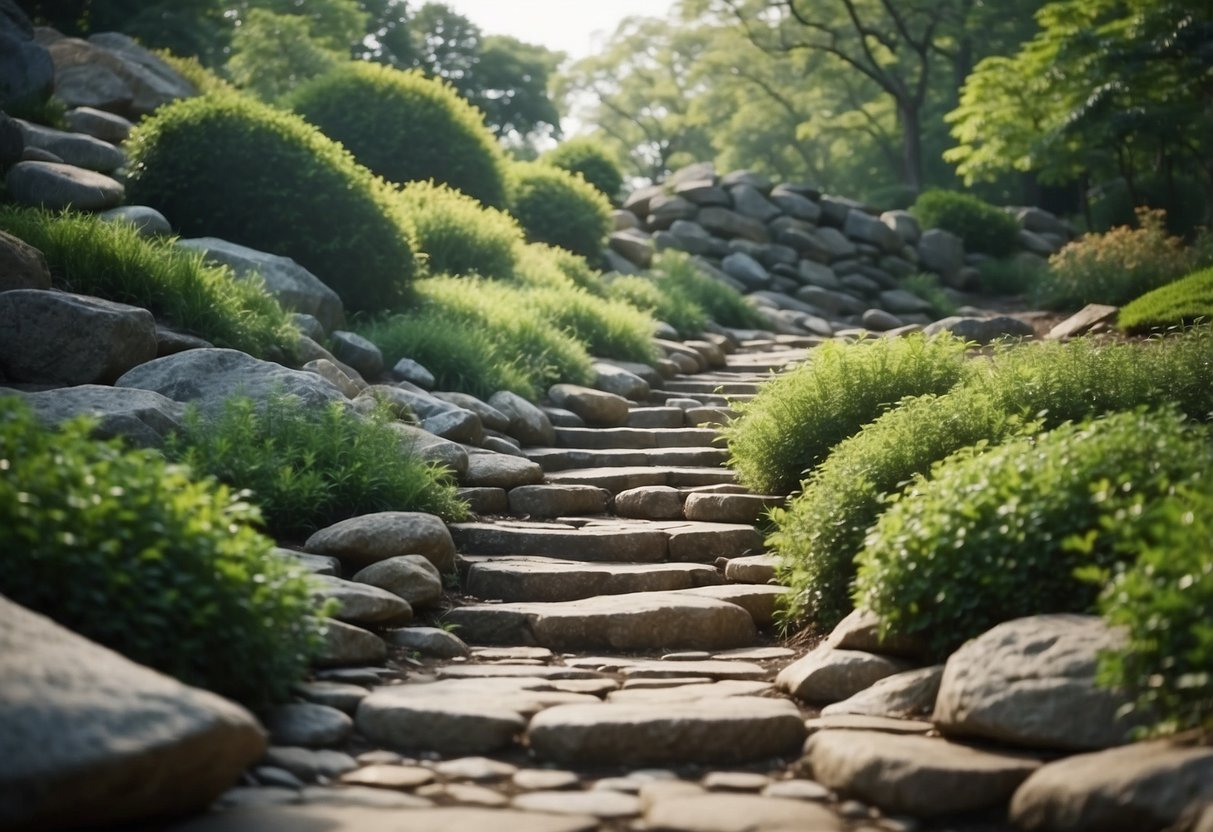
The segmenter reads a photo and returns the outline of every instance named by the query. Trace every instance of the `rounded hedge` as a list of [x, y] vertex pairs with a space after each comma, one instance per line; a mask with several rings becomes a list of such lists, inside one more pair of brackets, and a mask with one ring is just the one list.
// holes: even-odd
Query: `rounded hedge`
[[613, 156], [602, 143], [590, 137], [576, 137], [563, 142], [542, 156], [542, 161], [572, 173], [580, 175], [610, 200], [614, 201], [618, 196], [623, 186], [623, 174]]
[[504, 176], [505, 157], [479, 111], [444, 82], [428, 78], [416, 71], [405, 72], [372, 62], [351, 61], [302, 85], [287, 100], [288, 106], [327, 135], [345, 146], [361, 163], [389, 181], [400, 183], [430, 179], [457, 189], [491, 207], [505, 207], [506, 199]]
[[525, 230], [529, 240], [558, 246], [595, 261], [600, 260], [605, 240], [610, 231], [610, 204], [600, 192], [580, 177], [558, 168], [540, 162], [517, 162], [510, 167], [509, 182], [509, 210]]
[[402, 187], [400, 198], [414, 229], [417, 248], [426, 256], [430, 274], [469, 275], [506, 279], [513, 275], [517, 261], [517, 251], [524, 243], [523, 232], [514, 219], [504, 212], [485, 207], [474, 199], [450, 187], [429, 182], [413, 182]]
[[298, 117], [238, 95], [217, 95], [182, 100], [164, 107], [136, 128], [126, 146], [129, 162], [127, 197], [131, 202], [151, 205], [166, 215], [183, 236], [213, 236], [294, 259], [336, 291], [351, 311], [396, 308], [404, 302], [416, 266], [410, 244], [411, 230], [390, 187], [354, 161], [344, 149]]
[[1018, 249], [1019, 223], [1011, 215], [973, 195], [938, 189], [931, 189], [922, 193], [909, 210], [924, 229], [940, 228], [957, 235], [963, 240], [967, 251], [983, 253], [996, 257], [1010, 256]]
[[1111, 568], [1122, 557], [1116, 544], [1123, 524], [1131, 523], [1146, 507], [1213, 468], [1213, 445], [1204, 431], [1195, 429], [1173, 412], [1129, 411], [1008, 442], [983, 453], [980, 448], [958, 452], [935, 467], [929, 480], [919, 477], [875, 523], [857, 560], [856, 605], [876, 612], [890, 634], [922, 637], [939, 656], [1003, 621], [1043, 613], [1089, 611], [1093, 606], [1100, 588], [1079, 580], [1075, 573], [1081, 567]]
[[254, 706], [287, 696], [321, 642], [307, 575], [272, 554], [273, 542], [254, 530], [260, 512], [224, 486], [194, 478], [186, 467], [166, 463], [156, 451], [123, 449], [116, 441], [101, 442], [90, 437], [91, 421], [78, 418], [53, 431], [43, 428], [16, 397], [0, 398], [0, 546], [5, 554], [0, 593], [129, 658], [182, 680]]

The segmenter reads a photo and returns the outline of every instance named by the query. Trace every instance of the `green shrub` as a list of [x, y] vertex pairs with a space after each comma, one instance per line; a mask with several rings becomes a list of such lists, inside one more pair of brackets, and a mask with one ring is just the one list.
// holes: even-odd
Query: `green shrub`
[[1018, 248], [1017, 238], [1019, 227], [1014, 217], [974, 195], [931, 188], [920, 195], [910, 210], [924, 229], [940, 228], [957, 235], [963, 240], [967, 251], [983, 253], [996, 257], [1004, 257], [1013, 254]]
[[937, 320], [957, 314], [958, 307], [944, 289], [936, 275], [928, 273], [919, 273], [910, 276], [901, 281], [901, 287], [931, 304], [930, 314], [934, 316]]
[[1193, 323], [1199, 320], [1205, 323], [1213, 322], [1213, 268], [1206, 268], [1174, 282], [1162, 286], [1141, 296], [1124, 306], [1119, 312], [1118, 323], [1119, 327], [1132, 333], [1138, 333]]
[[176, 72], [192, 84], [199, 94], [206, 95], [218, 93], [237, 93], [236, 87], [207, 68], [195, 57], [182, 57], [165, 50], [153, 50], [156, 56], [165, 62]]
[[580, 175], [611, 201], [617, 198], [623, 186], [623, 175], [617, 162], [604, 144], [590, 137], [577, 137], [564, 141], [541, 157], [543, 162], [576, 174]]
[[330, 137], [344, 145], [364, 165], [391, 182], [402, 183], [426, 179], [449, 185], [491, 207], [505, 208], [504, 155], [485, 123], [482, 114], [447, 84], [415, 72], [403, 72], [374, 62], [352, 61], [301, 86], [287, 100], [289, 106]]
[[475, 200], [453, 189], [430, 182], [412, 182], [401, 189], [401, 198], [415, 231], [415, 244], [428, 259], [428, 268], [432, 274], [471, 275], [504, 279], [512, 276], [516, 265], [516, 251], [523, 243], [523, 233], [513, 218], [501, 211], [485, 207]]
[[1140, 520], [1117, 530], [1125, 567], [1116, 571], [1109, 582], [1108, 570], [1093, 570], [1087, 574], [1104, 588], [1099, 600], [1100, 611], [1109, 623], [1127, 629], [1129, 639], [1126, 648], [1101, 655], [1100, 682], [1129, 693], [1158, 733], [1213, 728], [1213, 631], [1208, 614], [1213, 605], [1213, 482], [1206, 477], [1195, 488], [1185, 489], [1152, 505]]
[[1088, 235], [1070, 243], [1049, 259], [1050, 272], [1038, 285], [1037, 300], [1043, 304], [1058, 309], [1076, 308], [1088, 303], [1120, 305], [1182, 276], [1207, 263], [1195, 262], [1180, 240], [1167, 234], [1162, 212], [1143, 209], [1138, 212], [1139, 228], [1117, 227], [1103, 234]]
[[608, 296], [650, 313], [657, 319], [671, 325], [682, 337], [692, 337], [702, 333], [708, 319], [706, 312], [688, 296], [671, 283], [640, 275], [625, 275], [615, 277], [608, 286]]
[[874, 525], [858, 558], [856, 603], [880, 615], [884, 632], [922, 637], [939, 656], [1002, 621], [1040, 613], [1090, 610], [1099, 592], [1074, 574], [1082, 566], [1111, 567], [1118, 559], [1116, 544], [1120, 527], [1174, 487], [1207, 473], [1213, 461], [1213, 446], [1205, 432], [1192, 430], [1174, 413], [1151, 414], [1134, 411], [1061, 427], [1042, 435], [1012, 441], [982, 453], [981, 446], [957, 453], [935, 466], [930, 479], [917, 478]]
[[927, 474], [933, 464], [962, 448], [982, 442], [996, 444], [1034, 424], [1044, 429], [1095, 415], [1171, 401], [1192, 419], [1208, 420], [1213, 409], [1213, 386], [1206, 383], [1213, 369], [1213, 332], [1207, 328], [1145, 346], [1125, 343], [1108, 344], [1082, 339], [1063, 344], [1030, 344], [1007, 348], [995, 354], [993, 361], [976, 363], [962, 385], [942, 395], [911, 399], [888, 411], [839, 444], [805, 482], [803, 491], [785, 509], [772, 512], [777, 528], [767, 541], [780, 558], [781, 581], [793, 589], [783, 616], [788, 623], [808, 614], [821, 627], [830, 627], [849, 611], [855, 556], [862, 547], [864, 535], [888, 504], [887, 499], [914, 476]]
[[[562, 381], [583, 384], [592, 379], [591, 360], [583, 344], [554, 326], [532, 303], [528, 290], [503, 283], [467, 278], [434, 278], [418, 283], [419, 304], [407, 314], [361, 324], [358, 331], [381, 347], [389, 363], [407, 356], [420, 362], [433, 372], [440, 386], [483, 397], [503, 388], [537, 401], [552, 384]], [[474, 349], [455, 343], [464, 338]]]
[[323, 408], [307, 408], [291, 396], [272, 396], [260, 404], [239, 396], [226, 402], [222, 415], [207, 420], [194, 411], [186, 419], [184, 435], [172, 443], [170, 452], [194, 468], [237, 488], [251, 491], [264, 516], [268, 530], [278, 538], [301, 537], [313, 531], [351, 517], [382, 511], [422, 511], [458, 520], [466, 512], [444, 472], [421, 460], [403, 445], [384, 411], [365, 417], [338, 402]]
[[1034, 293], [1048, 271], [1045, 262], [1033, 255], [1022, 254], [1011, 258], [989, 259], [979, 264], [979, 284], [982, 293], [988, 295], [1021, 295]]
[[405, 300], [415, 266], [409, 240], [412, 232], [389, 186], [355, 163], [346, 151], [297, 117], [233, 94], [185, 99], [164, 107], [138, 127], [126, 145], [129, 161], [127, 198], [160, 209], [187, 236], [216, 236], [252, 247], [292, 257], [335, 290], [350, 310], [375, 310], [397, 307]]
[[526, 245], [524, 254], [520, 255], [520, 265], [527, 263], [533, 257], [540, 257], [553, 263], [558, 270], [576, 286], [596, 296], [605, 297], [607, 292], [602, 273], [589, 264], [586, 258], [562, 248], [538, 243]]
[[945, 392], [960, 380], [964, 371], [964, 342], [948, 335], [932, 337], [912, 336], [900, 339], [880, 339], [852, 344], [829, 342], [813, 350], [808, 362], [764, 385], [751, 402], [735, 404], [740, 416], [725, 430], [731, 466], [738, 470], [741, 481], [759, 493], [786, 494], [795, 489], [808, 471], [824, 460], [832, 448], [905, 396]]
[[647, 313], [624, 301], [599, 298], [579, 289], [531, 289], [526, 296], [526, 303], [553, 326], [581, 342], [592, 356], [637, 362], [651, 362], [660, 356], [653, 339], [657, 323]]
[[520, 223], [531, 241], [551, 244], [596, 261], [600, 258], [605, 240], [610, 230], [610, 204], [602, 194], [579, 177], [558, 168], [538, 162], [515, 162], [509, 167], [508, 198], [510, 212]]
[[116, 441], [100, 442], [90, 437], [91, 423], [83, 418], [52, 431], [42, 428], [17, 398], [0, 398], [0, 544], [5, 554], [0, 593], [52, 618], [61, 624], [140, 663], [254, 706], [286, 697], [320, 644], [309, 584], [303, 573], [272, 556], [273, 542], [254, 531], [259, 512], [226, 487], [194, 478], [185, 467], [167, 464], [156, 451], [122, 449]]
[[0, 206], [0, 228], [22, 239], [44, 253], [58, 287], [145, 308], [161, 320], [219, 346], [233, 348], [264, 358], [283, 358], [293, 355], [299, 333], [288, 315], [258, 281], [235, 279], [228, 268], [203, 264], [202, 255], [182, 249], [168, 240], [143, 238], [129, 223], [110, 223], [91, 215], [76, 213], [55, 214], [45, 210]]
[[742, 295], [731, 287], [711, 277], [700, 270], [689, 256], [681, 252], [667, 251], [657, 255], [650, 272], [667, 293], [675, 290], [703, 309], [711, 319], [722, 326], [742, 328], [762, 328], [770, 325], [765, 316]]

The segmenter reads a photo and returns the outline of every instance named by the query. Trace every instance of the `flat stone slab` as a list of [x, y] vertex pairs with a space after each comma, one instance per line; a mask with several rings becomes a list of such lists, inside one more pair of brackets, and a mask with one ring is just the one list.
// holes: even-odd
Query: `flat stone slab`
[[640, 815], [642, 810], [640, 800], [635, 796], [607, 790], [589, 791], [539, 791], [517, 796], [511, 802], [514, 808], [559, 814], [592, 815], [603, 819], [626, 818]]
[[471, 643], [534, 645], [560, 650], [640, 650], [679, 648], [716, 650], [752, 644], [756, 636], [754, 621], [744, 609], [734, 604], [709, 598], [690, 596], [677, 592], [651, 592], [602, 596], [583, 600], [557, 603], [522, 603], [459, 607], [448, 612], [444, 621], [458, 625], [461, 638]]
[[725, 580], [736, 583], [761, 584], [773, 583], [776, 579], [777, 567], [777, 557], [770, 554], [762, 554], [730, 559], [725, 568]]
[[595, 672], [573, 667], [515, 663], [502, 663], [500, 664], [471, 664], [449, 665], [439, 669], [437, 673], [440, 679], [490, 679], [519, 678], [529, 680], [568, 680], [599, 679], [602, 675]]
[[633, 407], [629, 413], [627, 425], [633, 428], [656, 428], [675, 429], [684, 426], [684, 413], [681, 408], [673, 407], [659, 406], [657, 407]]
[[528, 459], [537, 464], [547, 473], [579, 468], [597, 467], [668, 466], [706, 467], [723, 465], [727, 458], [727, 451], [722, 448], [708, 447], [632, 448], [589, 449], [569, 448], [526, 448], [525, 452]]
[[764, 548], [763, 535], [749, 524], [706, 523], [689, 522], [667, 527], [669, 542], [668, 553], [671, 561], [713, 563], [718, 557], [731, 558], [760, 553]]
[[665, 560], [668, 552], [668, 536], [663, 531], [635, 528], [620, 528], [607, 525], [593, 528], [578, 529], [564, 525], [552, 525], [474, 522], [452, 524], [449, 528], [456, 547], [460, 553], [483, 555], [535, 555], [587, 562], [609, 561], [639, 563], [650, 563]]
[[508, 493], [509, 509], [514, 515], [538, 518], [553, 518], [562, 516], [604, 514], [609, 509], [611, 494], [604, 489], [586, 485], [547, 485], [535, 484], [512, 488]]
[[725, 680], [716, 682], [678, 685], [674, 687], [654, 688], [627, 688], [607, 694], [606, 702], [614, 703], [671, 704], [681, 702], [692, 702], [713, 699], [721, 699], [739, 696], [761, 696], [770, 692], [772, 688], [769, 683], [761, 681], [733, 680]]
[[[619, 428], [556, 428], [556, 446], [560, 449], [583, 449], [592, 450], [615, 449], [696, 448], [711, 447], [719, 435], [715, 430], [698, 428], [656, 428], [623, 427]], [[678, 413], [678, 425], [682, 424], [682, 414]]]
[[650, 764], [740, 762], [788, 754], [796, 751], [806, 734], [798, 710], [788, 701], [754, 697], [732, 697], [727, 699], [677, 703], [672, 705], [612, 704], [559, 706], [545, 710], [531, 720], [526, 740], [537, 757], [566, 764], [638, 765]]
[[818, 783], [877, 806], [887, 813], [927, 817], [992, 808], [1006, 803], [1018, 787], [1041, 763], [1028, 756], [988, 751], [935, 738], [857, 731], [822, 731], [811, 736], [805, 746], [804, 764]]
[[511, 601], [544, 602], [570, 601], [602, 595], [675, 590], [722, 583], [722, 579], [713, 567], [697, 564], [626, 564], [614, 563], [588, 564], [576, 561], [539, 558], [511, 558], [507, 559], [478, 559], [468, 568], [464, 591], [475, 598]]
[[664, 797], [655, 800], [644, 816], [645, 828], [654, 832], [756, 832], [760, 830], [819, 832], [840, 832], [848, 828], [842, 819], [828, 808], [807, 801], [740, 794], [699, 794]]
[[490, 829], [496, 832], [594, 832], [600, 822], [592, 816], [477, 808], [371, 808], [355, 806], [311, 805], [307, 806], [265, 806], [210, 813], [170, 827], [170, 832], [463, 832], [483, 832]]
[[783, 504], [784, 498], [750, 494], [723, 494], [693, 493], [688, 495], [684, 503], [684, 513], [688, 520], [716, 523], [755, 523], [771, 508]]
[[659, 485], [668, 485], [676, 487], [692, 487], [723, 483], [734, 483], [737, 475], [732, 470], [719, 467], [700, 468], [679, 466], [675, 467], [629, 466], [625, 467], [589, 467], [547, 473], [545, 481], [552, 484], [586, 484], [604, 488], [614, 494], [637, 487]]
[[763, 628], [771, 626], [780, 601], [788, 591], [786, 587], [769, 585], [727, 584], [716, 586], [709, 586], [677, 591], [681, 594], [716, 599], [741, 606], [748, 612], [757, 626]]
[[567, 665], [605, 672], [616, 672], [630, 679], [672, 679], [688, 677], [701, 677], [713, 680], [767, 680], [771, 672], [752, 662], [713, 660], [691, 661], [668, 661], [600, 656], [589, 656], [566, 659]]

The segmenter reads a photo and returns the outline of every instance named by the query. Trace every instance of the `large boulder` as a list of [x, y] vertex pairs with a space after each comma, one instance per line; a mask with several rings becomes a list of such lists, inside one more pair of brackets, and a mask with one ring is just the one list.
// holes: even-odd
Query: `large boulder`
[[42, 252], [26, 243], [22, 240], [0, 230], [0, 292], [18, 289], [49, 289], [51, 285], [51, 275]]
[[403, 555], [417, 554], [427, 558], [441, 573], [453, 572], [455, 564], [455, 545], [448, 529], [441, 519], [430, 514], [411, 512], [382, 512], [348, 519], [314, 533], [307, 541], [304, 548], [308, 553], [338, 557], [347, 563], [360, 568]]
[[255, 718], [242, 708], [209, 692], [188, 687], [69, 632], [48, 619], [0, 598], [0, 744], [0, 829], [40, 830], [127, 825], [138, 821], [202, 810], [265, 752], [265, 737]]
[[140, 117], [149, 114], [160, 106], [174, 100], [198, 94], [193, 85], [162, 60], [127, 36], [116, 33], [99, 33], [91, 36], [88, 41], [72, 38], [58, 38], [48, 45], [54, 63], [55, 95], [70, 107], [87, 106], [115, 112], [131, 117]]
[[146, 310], [97, 298], [54, 291], [21, 289], [0, 293], [0, 375], [12, 381], [64, 385], [110, 383], [133, 367], [155, 358], [157, 343], [154, 317]]
[[1013, 745], [1070, 750], [1102, 749], [1126, 742], [1132, 725], [1117, 714], [1126, 703], [1125, 695], [1097, 685], [1095, 678], [1099, 652], [1123, 646], [1125, 636], [1094, 616], [1060, 614], [1036, 616], [1005, 622], [965, 644], [947, 660], [933, 719], [944, 734], [977, 737]]
[[46, 48], [35, 41], [33, 28], [28, 18], [13, 0], [0, 0], [0, 110], [9, 109], [14, 105], [38, 103], [46, 100], [52, 92], [54, 80], [54, 65]]
[[103, 439], [121, 437], [129, 444], [141, 447], [159, 447], [175, 432], [179, 430], [184, 413], [184, 406], [151, 391], [118, 389], [114, 387], [91, 384], [25, 394], [24, 400], [42, 424], [53, 426], [81, 415], [88, 415], [98, 420], [92, 435]]
[[10, 199], [18, 204], [43, 207], [53, 210], [72, 208], [83, 211], [102, 210], [117, 206], [125, 195], [124, 185], [101, 173], [58, 162], [38, 161], [22, 161], [13, 166], [5, 176], [5, 185]]
[[315, 373], [294, 370], [229, 349], [210, 348], [190, 350], [156, 359], [140, 366], [122, 376], [115, 384], [119, 387], [152, 390], [178, 402], [195, 403], [203, 415], [215, 415], [222, 412], [226, 400], [234, 396], [243, 396], [258, 402], [277, 394], [296, 396], [305, 406], [323, 406], [333, 401], [345, 402], [346, 398], [336, 386]]
[[930, 229], [922, 234], [916, 247], [921, 263], [925, 268], [938, 273], [945, 282], [950, 284], [957, 279], [965, 263], [963, 241], [957, 235], [942, 229]]
[[904, 672], [910, 668], [907, 662], [863, 651], [835, 649], [827, 644], [820, 646], [797, 661], [784, 668], [776, 678], [776, 687], [796, 697], [810, 702], [836, 702], [847, 699], [887, 677]]
[[238, 278], [247, 279], [258, 276], [264, 281], [266, 288], [284, 308], [314, 316], [330, 332], [344, 324], [344, 309], [339, 296], [309, 271], [290, 258], [264, 252], [212, 237], [179, 240], [179, 246], [202, 252], [207, 260], [229, 266]]

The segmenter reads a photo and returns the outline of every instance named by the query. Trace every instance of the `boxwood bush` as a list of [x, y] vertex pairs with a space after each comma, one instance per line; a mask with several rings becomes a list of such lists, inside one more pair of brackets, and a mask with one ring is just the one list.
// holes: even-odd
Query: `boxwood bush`
[[1100, 682], [1129, 693], [1157, 733], [1213, 728], [1213, 631], [1208, 614], [1213, 605], [1213, 479], [1206, 477], [1200, 483], [1154, 503], [1140, 520], [1118, 530], [1124, 566], [1113, 571], [1102, 569], [1088, 570], [1087, 577], [1103, 588], [1098, 607], [1108, 623], [1126, 628], [1129, 638], [1125, 648], [1101, 655]]
[[595, 262], [600, 259], [605, 240], [610, 230], [610, 204], [602, 194], [580, 177], [559, 168], [539, 162], [515, 162], [509, 167], [508, 188], [509, 211], [520, 223], [531, 241], [551, 244], [581, 255]]
[[987, 254], [996, 257], [1009, 256], [1017, 250], [1019, 225], [1013, 216], [973, 195], [939, 189], [929, 189], [921, 194], [909, 210], [924, 229], [940, 228], [957, 235], [963, 240], [967, 251]]
[[1213, 268], [1206, 268], [1174, 282], [1162, 286], [1141, 296], [1127, 304], [1119, 311], [1118, 326], [1131, 333], [1139, 333], [1189, 324], [1199, 321], [1207, 324], [1213, 321]]
[[451, 86], [415, 71], [405, 72], [372, 62], [351, 61], [300, 86], [285, 103], [328, 136], [344, 145], [362, 164], [389, 181], [400, 183], [426, 179], [449, 185], [491, 207], [505, 208], [504, 155], [478, 110], [460, 96]]
[[236, 280], [228, 268], [205, 264], [201, 254], [182, 249], [169, 240], [143, 238], [131, 224], [106, 222], [93, 215], [74, 213], [58, 214], [38, 209], [0, 206], [0, 228], [18, 237], [43, 252], [58, 288], [142, 307], [175, 328], [202, 337], [217, 346], [237, 349], [268, 360], [292, 356], [299, 334], [288, 315], [258, 280]]
[[137, 127], [126, 145], [129, 162], [127, 194], [130, 201], [158, 208], [185, 236], [216, 236], [254, 248], [292, 257], [336, 291], [350, 310], [378, 310], [402, 305], [415, 268], [409, 226], [390, 187], [357, 164], [343, 148], [297, 117], [240, 96], [228, 94], [186, 99], [164, 107]]
[[363, 416], [338, 401], [322, 408], [305, 407], [294, 397], [278, 395], [258, 403], [240, 396], [227, 401], [221, 415], [205, 419], [195, 410], [187, 416], [184, 433], [170, 444], [171, 455], [235, 488], [249, 490], [260, 507], [268, 530], [278, 538], [301, 538], [315, 530], [355, 516], [383, 511], [422, 511], [457, 520], [466, 513], [447, 474], [412, 454], [389, 425], [391, 418], [385, 411]]
[[907, 395], [944, 392], [960, 381], [965, 371], [964, 342], [946, 334], [931, 338], [915, 335], [898, 339], [879, 339], [851, 344], [828, 342], [814, 350], [804, 364], [764, 385], [752, 401], [734, 405], [740, 416], [725, 429], [731, 465], [736, 469], [742, 482], [759, 493], [787, 494], [797, 488], [805, 474], [825, 459], [832, 448]]
[[428, 182], [412, 182], [402, 188], [400, 197], [414, 229], [416, 246], [427, 258], [427, 265], [431, 274], [468, 275], [507, 279], [513, 276], [517, 260], [517, 250], [524, 242], [522, 231], [513, 218], [501, 211], [486, 207], [474, 199], [448, 187]]
[[617, 162], [603, 143], [593, 138], [584, 136], [571, 138], [561, 143], [541, 157], [542, 161], [575, 174], [579, 174], [612, 202], [618, 197], [623, 186], [623, 175]]
[[273, 542], [255, 531], [260, 512], [225, 486], [194, 477], [186, 467], [166, 463], [156, 451], [123, 449], [116, 441], [100, 442], [90, 437], [90, 420], [78, 418], [53, 431], [43, 428], [16, 397], [0, 399], [0, 543], [5, 559], [0, 591], [11, 600], [51, 617], [61, 624], [140, 663], [253, 706], [286, 697], [321, 644], [306, 575], [272, 555]]
[[856, 603], [877, 613], [887, 634], [922, 637], [939, 657], [1002, 621], [1040, 613], [1091, 611], [1099, 590], [1075, 576], [1080, 567], [1110, 568], [1123, 557], [1116, 544], [1122, 527], [1174, 488], [1207, 474], [1213, 464], [1213, 444], [1204, 429], [1194, 429], [1174, 412], [1148, 413], [1141, 410], [1115, 414], [1079, 424], [1071, 423], [1044, 434], [1014, 440], [986, 451], [980, 447], [963, 450], [935, 466], [929, 479], [918, 478], [875, 523], [857, 560]]
[[927, 475], [932, 465], [964, 447], [980, 443], [995, 444], [1030, 428], [1045, 429], [1100, 414], [1171, 401], [1192, 419], [1207, 420], [1213, 412], [1213, 386], [1206, 382], [1213, 370], [1213, 332], [1207, 328], [1147, 345], [1078, 340], [1065, 344], [1030, 344], [1002, 349], [991, 361], [975, 363], [963, 383], [945, 394], [913, 398], [886, 412], [837, 445], [804, 483], [804, 490], [784, 509], [771, 512], [777, 527], [767, 541], [779, 556], [782, 581], [793, 589], [783, 615], [787, 624], [807, 615], [820, 627], [830, 627], [850, 611], [855, 556], [862, 547], [865, 533], [888, 505], [888, 498], [916, 475]]

